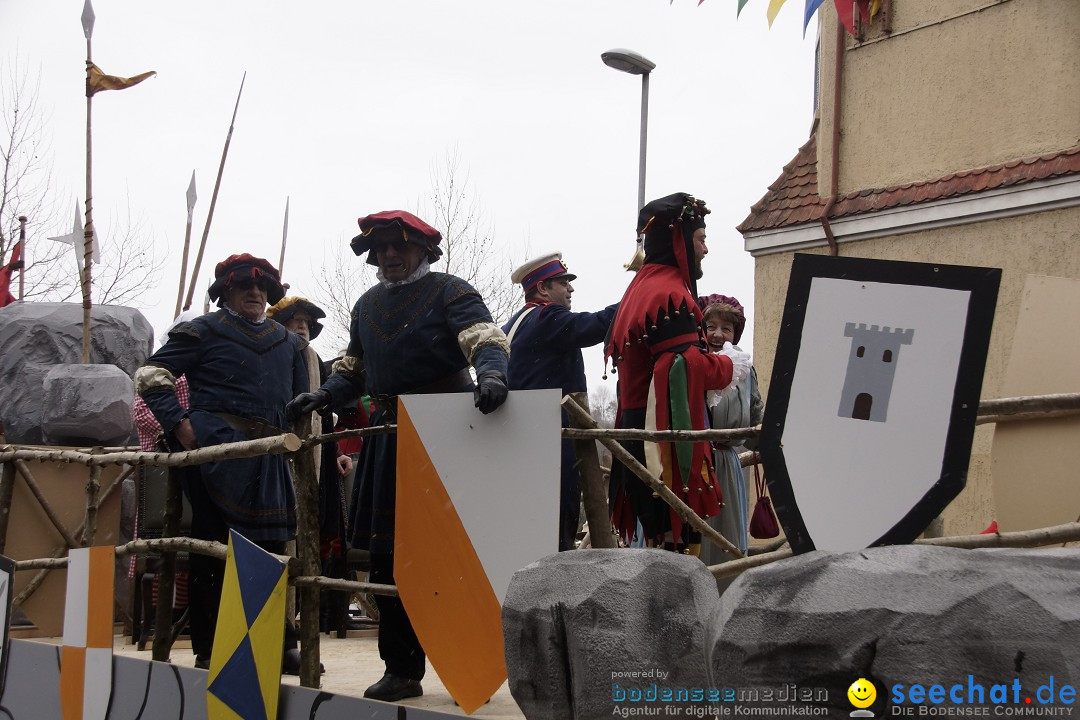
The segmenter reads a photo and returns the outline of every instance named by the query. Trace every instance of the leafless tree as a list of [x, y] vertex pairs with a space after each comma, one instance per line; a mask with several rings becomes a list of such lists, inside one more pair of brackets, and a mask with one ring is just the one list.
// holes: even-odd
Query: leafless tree
[[[17, 58], [6, 62], [0, 68], [0, 170], [0, 256], [6, 260], [19, 239], [19, 216], [27, 217], [27, 237], [39, 237], [55, 220], [55, 197], [52, 192], [52, 159], [50, 143], [44, 127], [49, 119], [38, 103], [39, 77], [21, 68]], [[60, 273], [48, 270], [59, 264], [64, 254], [64, 247], [53, 243], [28, 243], [23, 254], [27, 298], [39, 297], [49, 291], [58, 281]]]
[[519, 305], [522, 298], [520, 289], [508, 281], [515, 262], [504, 247], [500, 248], [496, 241], [494, 226], [486, 219], [482, 207], [470, 187], [468, 173], [461, 171], [458, 155], [454, 152], [445, 155], [433, 164], [431, 173], [430, 212], [427, 203], [422, 203], [418, 214], [438, 229], [443, 235], [444, 271], [466, 279], [480, 292], [497, 324], [505, 323]]
[[345, 240], [334, 243], [332, 253], [324, 254], [323, 262], [317, 273], [318, 281], [313, 294], [315, 302], [327, 313], [324, 329], [315, 343], [316, 349], [323, 358], [335, 357], [339, 349], [348, 345], [351, 311], [356, 301], [363, 292], [375, 282], [375, 268], [365, 262], [365, 258], [355, 256]]
[[[79, 270], [83, 253], [79, 247], [78, 258], [70, 245], [47, 241], [46, 237], [68, 234], [72, 227], [71, 205], [59, 208], [52, 181], [52, 158], [48, 136], [45, 130], [48, 118], [38, 102], [39, 79], [21, 68], [17, 59], [5, 63], [0, 72], [0, 154], [0, 257], [8, 258], [13, 245], [19, 240], [19, 216], [27, 216], [27, 245], [24, 249], [25, 299], [62, 302], [78, 298], [80, 291]], [[140, 215], [133, 217], [129, 201], [124, 218], [105, 232], [100, 250], [102, 262], [94, 267], [92, 278], [92, 299], [95, 304], [137, 304], [141, 295], [153, 287], [164, 263], [156, 254], [154, 239]]]
[[156, 286], [166, 258], [158, 255], [153, 233], [141, 214], [133, 217], [129, 201], [123, 222], [117, 223], [107, 232], [101, 248], [101, 263], [95, 266], [92, 282], [93, 303], [101, 305], [106, 304], [139, 306], [140, 299], [145, 291]]
[[[602, 384], [593, 388], [589, 394], [590, 412], [600, 428], [614, 428], [617, 408], [617, 398], [614, 391], [609, 385]], [[597, 441], [597, 447], [602, 467], [611, 467], [611, 453], [605, 446]]]
[[[496, 323], [502, 325], [521, 303], [521, 289], [508, 281], [515, 262], [506, 248], [496, 242], [494, 227], [487, 219], [470, 186], [467, 174], [461, 172], [456, 153], [450, 153], [432, 164], [430, 195], [418, 203], [416, 214], [439, 230], [443, 237], [441, 245], [443, 255], [435, 269], [461, 277], [474, 286], [484, 299]], [[314, 299], [327, 313], [326, 329], [315, 344], [321, 353], [347, 345], [350, 314], [357, 298], [375, 282], [375, 267], [352, 255], [345, 242], [338, 242], [317, 273], [318, 281]]]
[[589, 394], [590, 410], [599, 427], [607, 429], [614, 428], [617, 406], [617, 399], [614, 391], [609, 385], [603, 384], [594, 388]]

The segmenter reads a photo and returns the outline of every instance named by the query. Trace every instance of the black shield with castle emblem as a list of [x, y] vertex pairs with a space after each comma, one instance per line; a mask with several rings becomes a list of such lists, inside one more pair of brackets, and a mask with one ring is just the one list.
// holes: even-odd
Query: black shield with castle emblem
[[761, 452], [775, 509], [795, 553], [816, 549], [846, 551], [877, 545], [911, 542], [964, 488], [1001, 271], [1000, 269], [796, 254], [794, 259], [762, 426]]

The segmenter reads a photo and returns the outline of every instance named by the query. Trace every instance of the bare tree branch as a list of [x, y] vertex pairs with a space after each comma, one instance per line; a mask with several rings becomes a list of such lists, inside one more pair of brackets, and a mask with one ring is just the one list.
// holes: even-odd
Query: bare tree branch
[[19, 217], [26, 216], [28, 242], [23, 254], [25, 266], [26, 297], [40, 296], [58, 282], [58, 273], [47, 273], [46, 269], [56, 264], [62, 255], [52, 243], [29, 242], [29, 238], [43, 237], [45, 228], [55, 223], [55, 196], [52, 191], [52, 151], [45, 129], [50, 116], [38, 104], [39, 74], [30, 74], [15, 57], [4, 62], [0, 69], [0, 198], [0, 257], [7, 258], [18, 239]]
[[[0, 257], [8, 257], [13, 244], [18, 241], [19, 215], [27, 216], [27, 246], [24, 250], [25, 299], [62, 302], [71, 300], [80, 294], [79, 265], [82, 260], [82, 244], [73, 252], [71, 245], [47, 241], [47, 236], [67, 234], [72, 227], [71, 205], [60, 207], [52, 181], [52, 155], [46, 128], [49, 119], [38, 103], [39, 77], [28, 73], [15, 57], [0, 70], [0, 225]], [[152, 231], [147, 229], [141, 216], [133, 217], [129, 199], [123, 222], [97, 223], [98, 227], [113, 226], [102, 240], [101, 263], [94, 274], [93, 298], [94, 304], [117, 304], [136, 305], [143, 294], [155, 285], [166, 258], [158, 257]]]
[[114, 224], [107, 234], [101, 248], [101, 261], [93, 281], [94, 303], [98, 305], [110, 304], [138, 306], [141, 297], [147, 289], [156, 286], [165, 262], [165, 257], [159, 257], [152, 229], [148, 229], [142, 214], [133, 218], [129, 198], [123, 223]]
[[[472, 195], [467, 174], [460, 171], [457, 153], [448, 153], [432, 165], [429, 205], [419, 200], [416, 214], [440, 231], [443, 237], [441, 245], [444, 254], [434, 269], [463, 278], [476, 288], [483, 298], [497, 324], [503, 324], [522, 302], [521, 289], [508, 281], [515, 262], [505, 248], [498, 244], [493, 226], [485, 217], [481, 206]], [[324, 331], [315, 343], [323, 357], [332, 356], [340, 348], [347, 345], [351, 311], [358, 297], [376, 281], [375, 267], [366, 263], [366, 257], [355, 257], [344, 241], [338, 241], [317, 272], [318, 283], [313, 298], [327, 313]]]
[[467, 171], [462, 172], [457, 152], [450, 152], [432, 164], [431, 178], [430, 209], [421, 204], [418, 213], [443, 234], [443, 271], [465, 279], [476, 288], [483, 298], [497, 324], [503, 324], [521, 304], [522, 296], [519, 288], [508, 281], [515, 263], [505, 245], [498, 243], [494, 227], [486, 218], [482, 207], [472, 192]]
[[324, 251], [323, 261], [318, 273], [318, 281], [314, 294], [314, 301], [328, 313], [324, 325], [324, 330], [316, 342], [317, 349], [322, 357], [334, 357], [339, 349], [348, 345], [351, 311], [359, 296], [375, 282], [375, 267], [366, 263], [366, 257], [356, 257], [344, 240], [334, 243], [332, 256], [328, 259]]

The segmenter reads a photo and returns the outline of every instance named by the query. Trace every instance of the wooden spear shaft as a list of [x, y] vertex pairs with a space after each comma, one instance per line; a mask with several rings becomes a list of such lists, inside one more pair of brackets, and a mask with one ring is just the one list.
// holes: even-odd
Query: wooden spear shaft
[[[615, 440], [605, 437], [599, 440], [611, 451], [613, 459], [620, 462], [636, 475], [668, 504], [684, 521], [727, 553], [741, 559], [744, 555], [739, 549], [703, 520], [661, 481], [655, 477]], [[570, 397], [566, 396], [562, 399], [562, 404], [574, 420], [575, 424], [589, 428], [597, 428], [594, 419]]]
[[90, 68], [92, 64], [91, 47], [91, 39], [87, 36], [86, 120], [86, 185], [83, 270], [82, 275], [83, 315], [82, 363], [90, 364], [91, 332], [91, 273], [93, 244], [92, 195], [92, 93], [90, 81]]
[[246, 76], [246, 71], [243, 77], [234, 108], [223, 150], [208, 211], [207, 219], [205, 224], [196, 258], [183, 309], [187, 310], [191, 306], [198, 276], [202, 261], [219, 191], [224, 168], [230, 144], [243, 87]]
[[26, 230], [27, 216], [19, 216], [20, 230], [20, 244], [22, 259], [22, 266], [19, 270], [19, 293], [18, 297], [19, 301], [23, 301], [24, 297], [24, 290], [25, 268], [28, 256], [26, 242]]

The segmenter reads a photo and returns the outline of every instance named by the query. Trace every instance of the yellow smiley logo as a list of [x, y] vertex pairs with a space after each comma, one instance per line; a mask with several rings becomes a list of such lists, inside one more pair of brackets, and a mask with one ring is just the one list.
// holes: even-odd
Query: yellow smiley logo
[[847, 694], [849, 700], [854, 707], [862, 709], [866, 708], [873, 704], [876, 698], [876, 689], [874, 685], [864, 678], [860, 678], [849, 687]]

